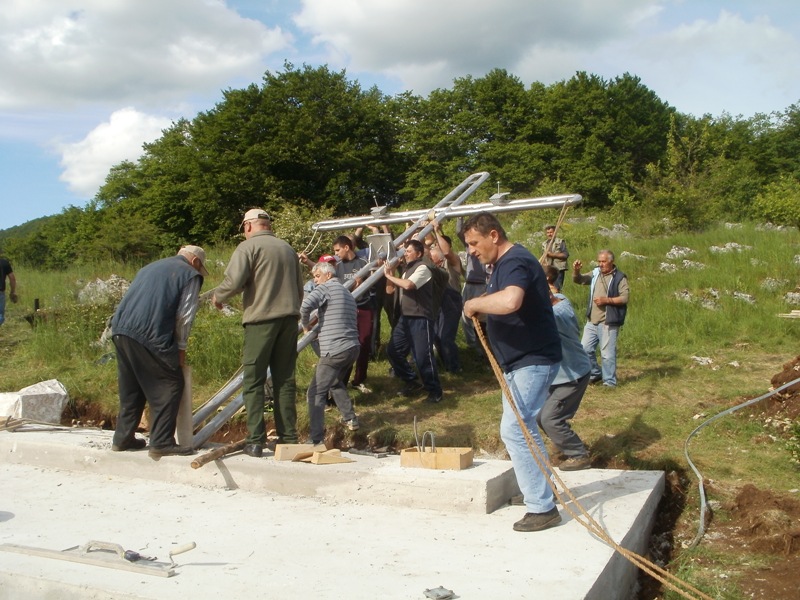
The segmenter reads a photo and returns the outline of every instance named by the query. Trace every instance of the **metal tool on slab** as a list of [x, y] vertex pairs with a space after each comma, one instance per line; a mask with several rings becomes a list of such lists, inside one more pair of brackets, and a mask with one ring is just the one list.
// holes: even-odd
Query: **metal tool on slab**
[[376, 458], [385, 458], [389, 456], [389, 452], [375, 452], [368, 449], [362, 450], [355, 448], [350, 448], [348, 451], [349, 453], [357, 455], [370, 456]]
[[170, 577], [176, 574], [173, 567], [177, 566], [172, 557], [195, 548], [196, 544], [192, 542], [172, 549], [169, 553], [170, 563], [158, 562], [156, 557], [149, 557], [132, 550], [125, 550], [121, 545], [108, 542], [90, 541], [81, 546], [73, 546], [62, 551], [14, 544], [0, 544], [0, 550], [21, 554], [68, 561], [164, 577]]

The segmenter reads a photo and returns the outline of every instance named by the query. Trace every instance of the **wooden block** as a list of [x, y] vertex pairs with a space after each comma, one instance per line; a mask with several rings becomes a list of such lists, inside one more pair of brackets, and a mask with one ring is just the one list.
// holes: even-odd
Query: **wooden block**
[[462, 470], [470, 467], [473, 463], [474, 452], [472, 448], [446, 447], [434, 448], [425, 448], [422, 453], [416, 448], [410, 448], [401, 450], [400, 463], [402, 467], [423, 468], [441, 470]]
[[355, 462], [352, 459], [342, 456], [340, 449], [334, 449], [321, 452], [314, 452], [310, 460], [312, 464], [317, 464], [321, 465], [328, 464], [334, 464]]
[[332, 449], [323, 451], [317, 450], [309, 452], [304, 452], [297, 454], [293, 460], [296, 462], [303, 462], [322, 465], [327, 464], [333, 464], [355, 462], [351, 459], [341, 456], [341, 451], [338, 449]]
[[309, 444], [278, 444], [275, 449], [275, 460], [280, 461], [293, 461], [298, 454], [303, 453], [313, 454], [314, 451], [321, 451], [328, 450], [324, 444], [317, 445]]

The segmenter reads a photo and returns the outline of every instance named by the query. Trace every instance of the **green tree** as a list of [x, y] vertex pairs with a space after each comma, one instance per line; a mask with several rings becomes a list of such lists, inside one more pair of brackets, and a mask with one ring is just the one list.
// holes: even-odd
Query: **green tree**
[[465, 77], [455, 80], [452, 90], [436, 89], [425, 99], [407, 94], [396, 100], [399, 119], [403, 126], [402, 149], [409, 165], [403, 192], [414, 196], [420, 204], [427, 205], [438, 199], [470, 173], [489, 170], [495, 181], [502, 183], [503, 189], [515, 192], [529, 192], [546, 173], [546, 149], [535, 143], [540, 137], [534, 122], [532, 97], [518, 78], [501, 69], [495, 69], [482, 78]]
[[637, 78], [627, 74], [608, 83], [598, 76], [579, 71], [572, 79], [555, 84], [547, 89], [541, 102], [542, 128], [549, 133], [548, 144], [553, 148], [552, 176], [560, 178], [570, 189], [582, 194], [591, 205], [607, 205], [613, 189], [621, 186], [629, 190], [644, 178], [647, 165], [660, 160], [665, 150], [671, 109]]

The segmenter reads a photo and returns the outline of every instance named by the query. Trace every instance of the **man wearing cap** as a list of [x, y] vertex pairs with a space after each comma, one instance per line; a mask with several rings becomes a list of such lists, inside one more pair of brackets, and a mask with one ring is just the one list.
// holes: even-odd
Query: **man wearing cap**
[[269, 369], [275, 399], [274, 416], [279, 443], [297, 443], [295, 395], [296, 391], [295, 372], [297, 353], [298, 322], [303, 291], [303, 275], [298, 256], [289, 244], [273, 235], [270, 215], [261, 209], [255, 208], [247, 211], [241, 225], [245, 239], [235, 250], [226, 269], [224, 280], [214, 291], [213, 302], [218, 309], [224, 301], [242, 292], [244, 337], [243, 354], [243, 396], [246, 409], [248, 434], [243, 452], [249, 456], [261, 457], [266, 440], [264, 413], [264, 387]]
[[120, 407], [112, 443], [112, 451], [139, 450], [146, 446], [146, 440], [135, 437], [135, 430], [140, 422], [146, 403], [150, 406], [150, 454], [154, 459], [161, 456], [192, 454], [193, 448], [177, 446], [174, 436], [178, 410], [184, 387], [184, 380], [181, 367], [185, 364], [185, 354], [189, 335], [198, 307], [199, 292], [204, 279], [208, 274], [205, 265], [206, 255], [201, 247], [188, 245], [181, 248], [176, 256], [159, 260], [144, 267], [139, 271], [122, 299], [112, 319], [111, 325], [117, 358]]

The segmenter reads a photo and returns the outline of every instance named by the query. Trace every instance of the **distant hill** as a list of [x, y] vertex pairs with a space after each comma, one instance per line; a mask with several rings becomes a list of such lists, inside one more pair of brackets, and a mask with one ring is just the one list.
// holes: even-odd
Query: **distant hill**
[[52, 215], [38, 218], [24, 223], [20, 225], [14, 226], [7, 229], [0, 230], [0, 249], [2, 246], [4, 240], [11, 238], [28, 236], [36, 231], [51, 219], [55, 218], [58, 215]]

